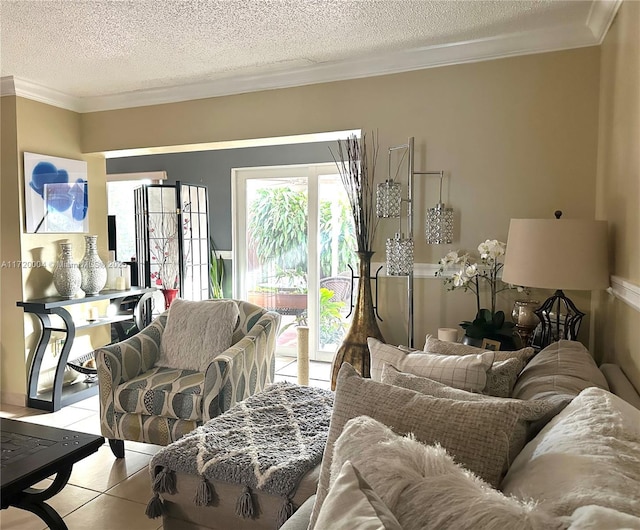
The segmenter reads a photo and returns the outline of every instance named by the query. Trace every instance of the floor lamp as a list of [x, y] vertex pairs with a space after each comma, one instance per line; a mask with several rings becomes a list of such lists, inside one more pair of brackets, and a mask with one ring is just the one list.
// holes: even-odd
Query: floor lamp
[[606, 289], [609, 285], [607, 242], [607, 221], [560, 219], [562, 212], [556, 211], [556, 219], [511, 219], [502, 279], [507, 283], [535, 288], [555, 289], [555, 293], [533, 312], [540, 318], [541, 334], [534, 346], [542, 348], [560, 339], [576, 340], [582, 319], [584, 315], [565, 294], [562, 290], [591, 290]]
[[[425, 236], [427, 244], [440, 244], [451, 243], [453, 239], [453, 208], [447, 208], [442, 201], [442, 183], [444, 176], [444, 171], [415, 171], [414, 166], [414, 137], [410, 137], [406, 144], [390, 147], [388, 153], [389, 178], [377, 186], [376, 207], [376, 213], [378, 218], [400, 218], [399, 229], [394, 238], [386, 239], [386, 256], [387, 274], [393, 276], [407, 276], [408, 320], [408, 347], [414, 347], [414, 309], [413, 280], [414, 258], [414, 210], [413, 206], [414, 192], [414, 176], [419, 175], [440, 176], [440, 190], [439, 201], [436, 206], [427, 210], [425, 232]], [[401, 184], [392, 177], [391, 165], [392, 154], [398, 151], [402, 152], [402, 158], [397, 167], [400, 167], [405, 156], [407, 157], [407, 194], [405, 199], [402, 198]], [[406, 203], [406, 216], [407, 238], [402, 231], [402, 202]]]

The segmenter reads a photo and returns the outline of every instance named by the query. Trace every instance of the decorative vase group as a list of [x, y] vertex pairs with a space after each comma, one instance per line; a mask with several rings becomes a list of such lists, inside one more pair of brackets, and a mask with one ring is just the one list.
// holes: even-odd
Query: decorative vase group
[[367, 338], [372, 337], [384, 342], [382, 334], [378, 326], [374, 309], [370, 277], [371, 260], [374, 252], [368, 251], [358, 251], [359, 262], [359, 277], [357, 298], [351, 325], [343, 341], [334, 358], [332, 369], [331, 388], [335, 390], [338, 373], [342, 364], [346, 362], [350, 364], [364, 377], [370, 377], [370, 355], [367, 343]]
[[88, 234], [85, 238], [85, 254], [79, 264], [74, 261], [72, 243], [68, 242], [60, 243], [60, 254], [53, 271], [53, 282], [56, 289], [61, 296], [67, 298], [73, 298], [81, 288], [87, 296], [98, 294], [104, 288], [107, 278], [107, 270], [105, 264], [100, 258], [97, 251], [97, 236]]

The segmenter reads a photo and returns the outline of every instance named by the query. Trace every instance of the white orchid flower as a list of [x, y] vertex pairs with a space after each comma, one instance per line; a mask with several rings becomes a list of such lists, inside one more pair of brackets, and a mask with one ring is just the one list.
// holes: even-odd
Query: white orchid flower
[[504, 255], [506, 250], [506, 244], [497, 240], [487, 240], [478, 246], [478, 250], [482, 260], [495, 260], [499, 257]]
[[460, 258], [459, 257], [457, 252], [456, 251], [452, 251], [448, 253], [447, 253], [439, 262], [441, 266], [446, 267], [454, 264], [458, 262]]
[[477, 265], [475, 264], [470, 264], [472, 265], [467, 265], [464, 269], [464, 274], [468, 279], [469, 280], [475, 277], [478, 273]]
[[452, 277], [452, 282], [455, 288], [456, 287], [463, 287], [468, 282], [462, 273], [454, 273]]

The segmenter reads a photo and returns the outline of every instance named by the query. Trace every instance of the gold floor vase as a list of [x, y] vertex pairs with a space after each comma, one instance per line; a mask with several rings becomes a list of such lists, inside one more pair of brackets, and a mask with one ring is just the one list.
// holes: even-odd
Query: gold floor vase
[[367, 344], [367, 337], [373, 337], [385, 342], [378, 325], [374, 310], [370, 277], [370, 269], [373, 252], [358, 251], [357, 254], [360, 260], [359, 267], [359, 277], [357, 298], [351, 325], [340, 347], [335, 355], [332, 366], [331, 389], [335, 390], [337, 376], [341, 366], [346, 362], [350, 364], [364, 377], [370, 377], [370, 356]]

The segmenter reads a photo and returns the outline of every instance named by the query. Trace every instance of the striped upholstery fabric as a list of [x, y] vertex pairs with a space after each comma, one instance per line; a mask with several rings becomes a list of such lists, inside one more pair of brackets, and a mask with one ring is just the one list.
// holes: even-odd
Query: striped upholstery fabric
[[101, 430], [103, 435], [109, 439], [129, 440], [166, 445], [262, 389], [275, 378], [275, 345], [280, 322], [280, 315], [244, 301], [237, 301], [240, 315], [230, 348], [214, 357], [205, 372], [156, 367], [162, 336], [166, 325], [167, 313], [161, 315], [142, 331], [127, 340], [94, 351], [99, 379]]

